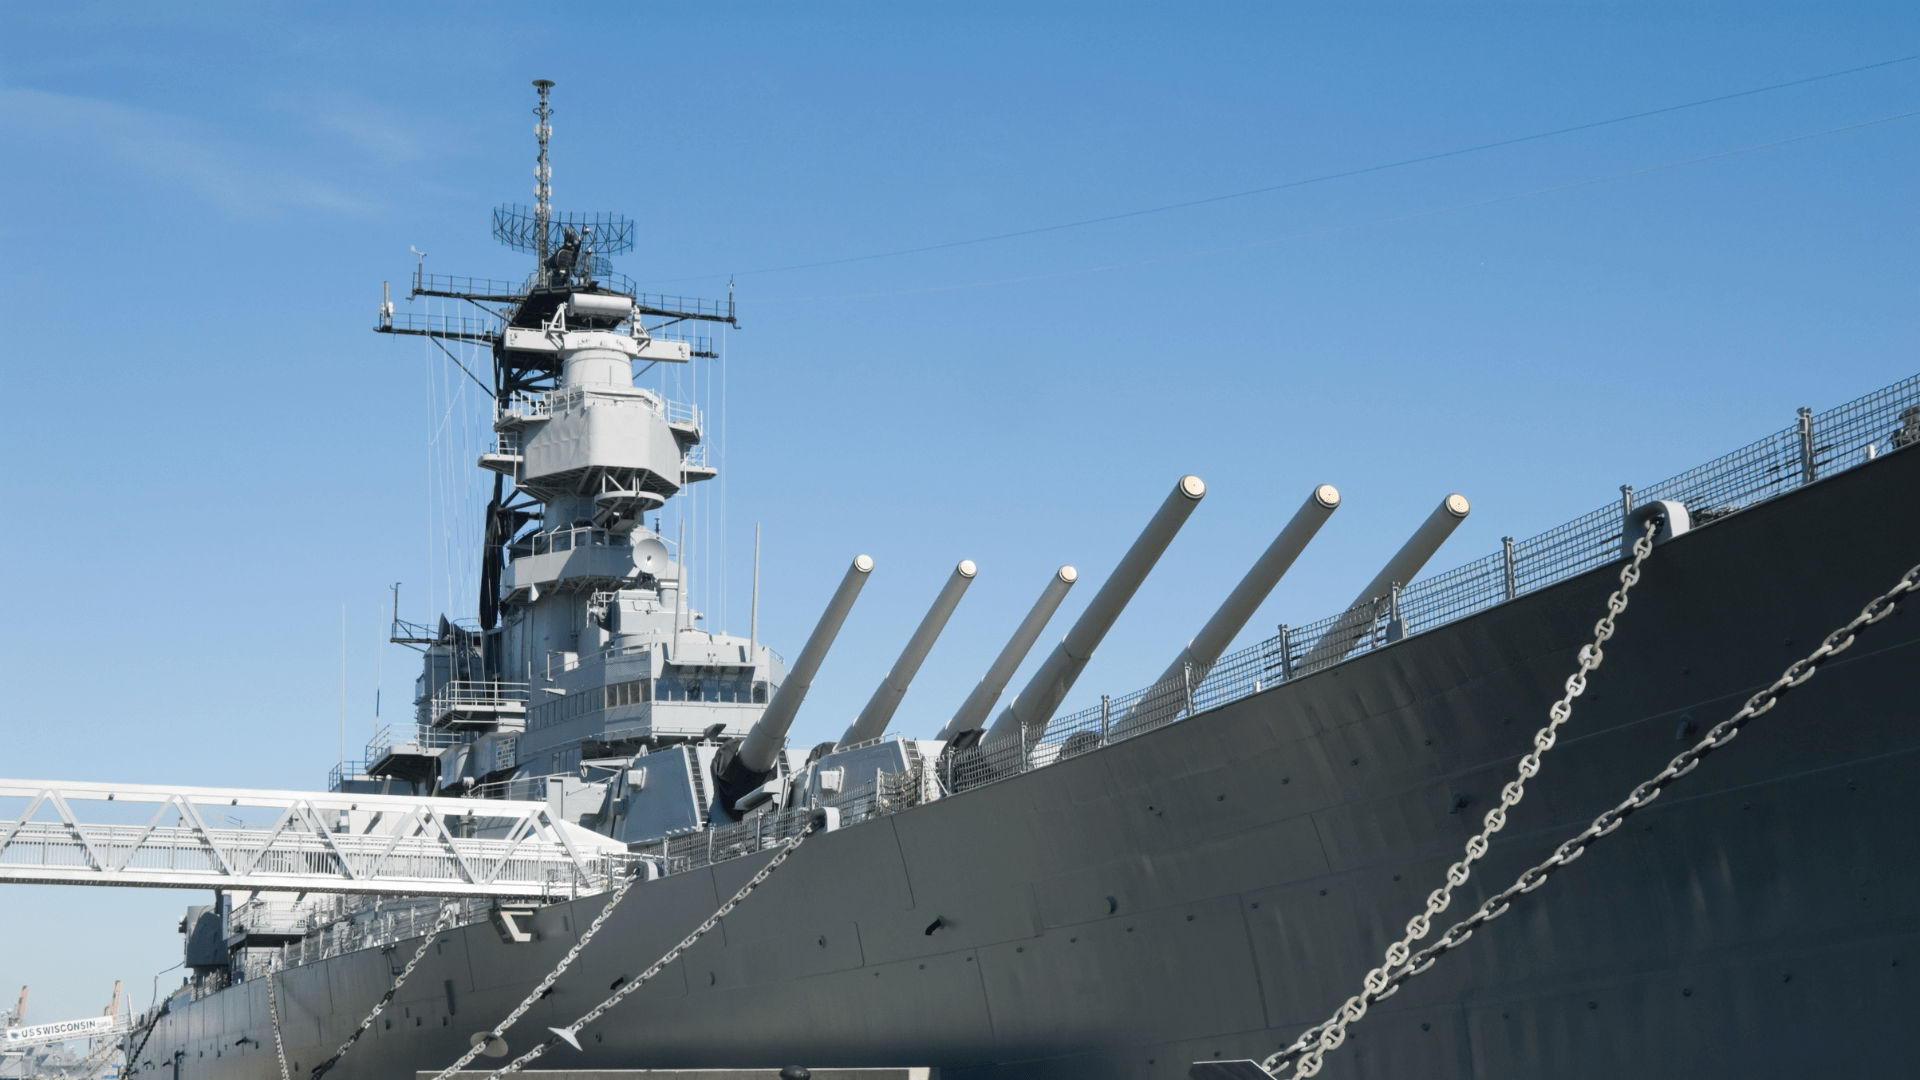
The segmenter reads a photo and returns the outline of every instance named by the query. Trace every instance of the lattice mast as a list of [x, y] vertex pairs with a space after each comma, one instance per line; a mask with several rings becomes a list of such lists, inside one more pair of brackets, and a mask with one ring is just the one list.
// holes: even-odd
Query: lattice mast
[[537, 88], [538, 103], [534, 111], [538, 119], [535, 131], [538, 142], [535, 194], [536, 199], [535, 212], [538, 241], [536, 253], [542, 284], [546, 283], [546, 265], [549, 254], [549, 225], [551, 214], [551, 170], [549, 160], [549, 144], [551, 136], [551, 110], [549, 94], [554, 81], [545, 79], [535, 79], [532, 84]]

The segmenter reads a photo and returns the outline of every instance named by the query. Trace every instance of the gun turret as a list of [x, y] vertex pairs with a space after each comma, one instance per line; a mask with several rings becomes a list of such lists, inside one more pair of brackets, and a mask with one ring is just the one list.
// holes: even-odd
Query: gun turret
[[729, 741], [712, 763], [716, 802], [731, 816], [739, 799], [768, 780], [775, 767], [788, 730], [818, 670], [875, 564], [869, 556], [860, 554], [853, 561], [779, 689], [743, 740]]
[[1182, 477], [1065, 637], [993, 723], [981, 744], [997, 746], [1024, 733], [1029, 745], [1038, 738], [1092, 656], [1094, 651], [1205, 493], [1205, 484], [1198, 476], [1188, 475]]
[[972, 560], [961, 560], [896, 661], [863, 710], [844, 732], [837, 745], [840, 750], [883, 734], [918, 670], [975, 576], [977, 569]]
[[1470, 504], [1464, 496], [1454, 493], [1448, 495], [1349, 606], [1346, 612], [1296, 664], [1302, 668], [1346, 658], [1361, 638], [1357, 631], [1362, 625], [1371, 623], [1374, 602], [1391, 595], [1394, 589], [1409, 583], [1470, 512]]
[[[1167, 685], [1182, 681], [1186, 687], [1197, 687], [1225, 649], [1261, 605], [1314, 536], [1340, 504], [1340, 493], [1330, 484], [1316, 485], [1302, 506], [1193, 639], [1172, 662], [1155, 685]], [[1186, 693], [1149, 695], [1115, 723], [1116, 734], [1176, 716], [1187, 700]]]
[[989, 669], [936, 738], [952, 743], [982, 729], [993, 705], [1077, 579], [1077, 571], [1070, 565], [1063, 565], [1058, 570]]

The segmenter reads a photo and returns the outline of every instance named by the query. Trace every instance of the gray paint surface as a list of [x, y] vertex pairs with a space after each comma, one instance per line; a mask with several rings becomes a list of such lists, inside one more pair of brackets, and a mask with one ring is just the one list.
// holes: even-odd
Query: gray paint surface
[[[1000, 783], [815, 838], [718, 929], [561, 1055], [574, 1068], [848, 1066], [924, 1062], [951, 1077], [1182, 1077], [1191, 1061], [1263, 1057], [1344, 1001], [1458, 854], [1557, 695], [1618, 574], [1609, 566], [1213, 711]], [[1613, 1077], [1628, 1069], [1667, 1075], [1898, 1075], [1911, 1068], [1905, 1030], [1919, 1002], [1920, 818], [1910, 808], [1920, 774], [1914, 671], [1920, 670], [1920, 613], [1903, 610], [1589, 853], [1367, 1016], [1322, 1075], [1337, 1077]], [[1449, 915], [1461, 915], [1670, 759], [1684, 716], [1710, 726], [1920, 559], [1920, 454], [1896, 453], [1685, 535], [1657, 550], [1570, 726]], [[589, 898], [540, 910], [534, 943], [507, 946], [484, 924], [447, 932], [394, 1004], [395, 1027], [370, 1033], [332, 1076], [352, 1080], [444, 1067], [548, 970], [605, 900]], [[516, 1054], [652, 961], [760, 867], [752, 857], [639, 885], [571, 973], [506, 1038]], [[142, 1056], [157, 1063], [181, 1049], [183, 1080], [270, 1080], [277, 1075], [258, 979], [169, 1013]], [[374, 950], [297, 968], [278, 977], [289, 1059], [310, 1067], [339, 1043], [385, 986], [388, 957]], [[445, 979], [456, 982], [460, 1014], [446, 1016]]]

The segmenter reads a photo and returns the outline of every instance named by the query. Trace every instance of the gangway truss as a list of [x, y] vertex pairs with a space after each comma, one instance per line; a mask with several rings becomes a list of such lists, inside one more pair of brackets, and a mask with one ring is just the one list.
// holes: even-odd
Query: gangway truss
[[0, 883], [21, 883], [510, 898], [554, 897], [602, 890], [631, 868], [625, 845], [559, 817], [545, 802], [0, 779], [0, 869]]

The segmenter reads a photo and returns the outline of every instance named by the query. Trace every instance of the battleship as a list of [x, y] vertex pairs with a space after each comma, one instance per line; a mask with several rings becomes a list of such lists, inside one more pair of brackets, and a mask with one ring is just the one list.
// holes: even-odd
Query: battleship
[[[1227, 651], [1342, 498], [1336, 487], [1305, 476], [1289, 523], [1150, 686], [1062, 713], [1086, 664], [1208, 490], [1199, 476], [1177, 477], [1115, 567], [1053, 572], [971, 694], [948, 715], [894, 719], [909, 686], [981, 567], [959, 561], [871, 698], [836, 741], [796, 748], [786, 737], [877, 561], [850, 551], [829, 602], [791, 662], [758, 637], [713, 632], [692, 605], [690, 547], [662, 525], [661, 509], [712, 477], [701, 410], [641, 385], [644, 372], [712, 356], [691, 325], [738, 324], [734, 303], [645, 294], [610, 264], [634, 245], [631, 220], [550, 205], [551, 82], [539, 80], [535, 205], [494, 211], [494, 237], [532, 260], [524, 280], [413, 276], [410, 295], [472, 302], [486, 318], [408, 315], [383, 295], [376, 330], [468, 345], [491, 360], [492, 423], [476, 614], [392, 626], [422, 656], [410, 729], [376, 738], [358, 768], [337, 767], [324, 793], [0, 780], [0, 880], [213, 890], [180, 921], [188, 978], [124, 1033], [124, 1070], [151, 1080], [367, 1080], [480, 1071], [924, 1066], [946, 1077], [1611, 1076], [1625, 1069], [1714, 1077], [1804, 1069], [1886, 1075], [1909, 1069], [1904, 1023], [1920, 1002], [1916, 789], [1920, 779], [1920, 617], [1899, 606], [1920, 556], [1920, 375], [1816, 414], [1666, 481], [1621, 492], [1579, 519], [1451, 570], [1420, 576], [1472, 505], [1449, 492], [1346, 610]], [[1010, 685], [1074, 587], [1094, 595], [1018, 689]], [[88, 813], [112, 802], [143, 808], [110, 822]], [[1854, 619], [1854, 644], [1822, 640]], [[1780, 705], [1741, 707], [1770, 686]]]

